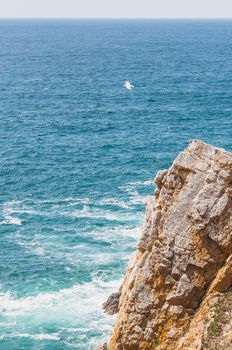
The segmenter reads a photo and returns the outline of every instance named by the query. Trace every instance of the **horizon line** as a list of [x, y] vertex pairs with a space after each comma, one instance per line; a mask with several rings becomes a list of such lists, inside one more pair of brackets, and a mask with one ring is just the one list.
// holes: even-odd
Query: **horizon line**
[[0, 17], [0, 20], [232, 20], [232, 17]]

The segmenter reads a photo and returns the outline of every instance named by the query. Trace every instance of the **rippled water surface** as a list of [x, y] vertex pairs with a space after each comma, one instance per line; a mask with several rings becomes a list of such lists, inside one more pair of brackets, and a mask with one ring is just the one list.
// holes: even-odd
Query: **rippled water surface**
[[[153, 193], [153, 179], [157, 170], [168, 167], [174, 158], [190, 139], [197, 138], [231, 150], [232, 84], [232, 22], [162, 21], [0, 21], [0, 32], [0, 213], [0, 349], [5, 350], [66, 350], [71, 349], [92, 350], [97, 342], [111, 333], [114, 318], [103, 315], [101, 307], [108, 295], [119, 287], [129, 258], [134, 251], [143, 221], [145, 197]], [[126, 79], [136, 86], [130, 93], [122, 87]]]

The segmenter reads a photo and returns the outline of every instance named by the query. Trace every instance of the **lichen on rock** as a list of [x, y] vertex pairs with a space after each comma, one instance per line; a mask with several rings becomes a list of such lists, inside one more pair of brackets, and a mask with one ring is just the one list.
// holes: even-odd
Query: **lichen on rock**
[[[138, 244], [136, 253], [129, 265], [120, 292], [110, 299], [106, 305], [112, 313], [119, 311], [110, 344], [110, 350], [150, 350], [213, 349], [213, 343], [207, 342], [207, 333], [210, 328], [211, 320], [215, 319], [213, 309], [225, 292], [231, 289], [232, 281], [232, 260], [230, 256], [232, 252], [232, 154], [222, 149], [214, 147], [194, 139], [185, 150], [181, 152], [168, 170], [158, 172], [155, 181], [157, 187], [153, 199], [147, 202], [146, 218], [142, 236]], [[226, 331], [220, 333], [221, 345], [224, 337], [229, 338], [224, 342], [226, 350], [231, 340], [231, 326], [225, 316]], [[194, 331], [198, 325], [198, 333]], [[204, 318], [209, 316], [209, 322]]]

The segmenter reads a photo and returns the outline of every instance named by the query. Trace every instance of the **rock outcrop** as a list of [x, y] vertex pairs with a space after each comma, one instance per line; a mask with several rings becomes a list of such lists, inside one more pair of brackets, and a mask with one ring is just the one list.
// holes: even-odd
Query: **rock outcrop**
[[104, 302], [102, 306], [104, 310], [104, 312], [110, 315], [114, 315], [114, 314], [118, 313], [119, 309], [119, 306], [120, 292], [116, 292], [116, 293], [111, 294], [107, 301], [105, 303]]
[[155, 181], [157, 187], [153, 199], [147, 201], [146, 218], [143, 234], [138, 244], [137, 251], [129, 266], [119, 294], [114, 295], [105, 306], [111, 313], [118, 312], [116, 323], [110, 343], [110, 350], [169, 350], [232, 349], [232, 292], [230, 291], [232, 282], [232, 154], [194, 139], [185, 150], [179, 154], [170, 169], [158, 172]]

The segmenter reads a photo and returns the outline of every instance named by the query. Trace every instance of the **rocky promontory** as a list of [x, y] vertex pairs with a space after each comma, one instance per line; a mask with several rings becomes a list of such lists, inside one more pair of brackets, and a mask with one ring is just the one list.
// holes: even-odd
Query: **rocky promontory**
[[113, 294], [105, 304], [105, 309], [110, 313], [118, 313], [115, 326], [110, 343], [110, 350], [218, 350], [227, 350], [232, 349], [232, 195], [232, 153], [194, 139], [185, 150], [179, 154], [169, 169], [158, 172], [155, 179], [156, 189], [154, 197], [147, 202], [145, 223], [142, 236], [138, 244], [136, 253], [129, 265], [122, 285], [119, 292]]

